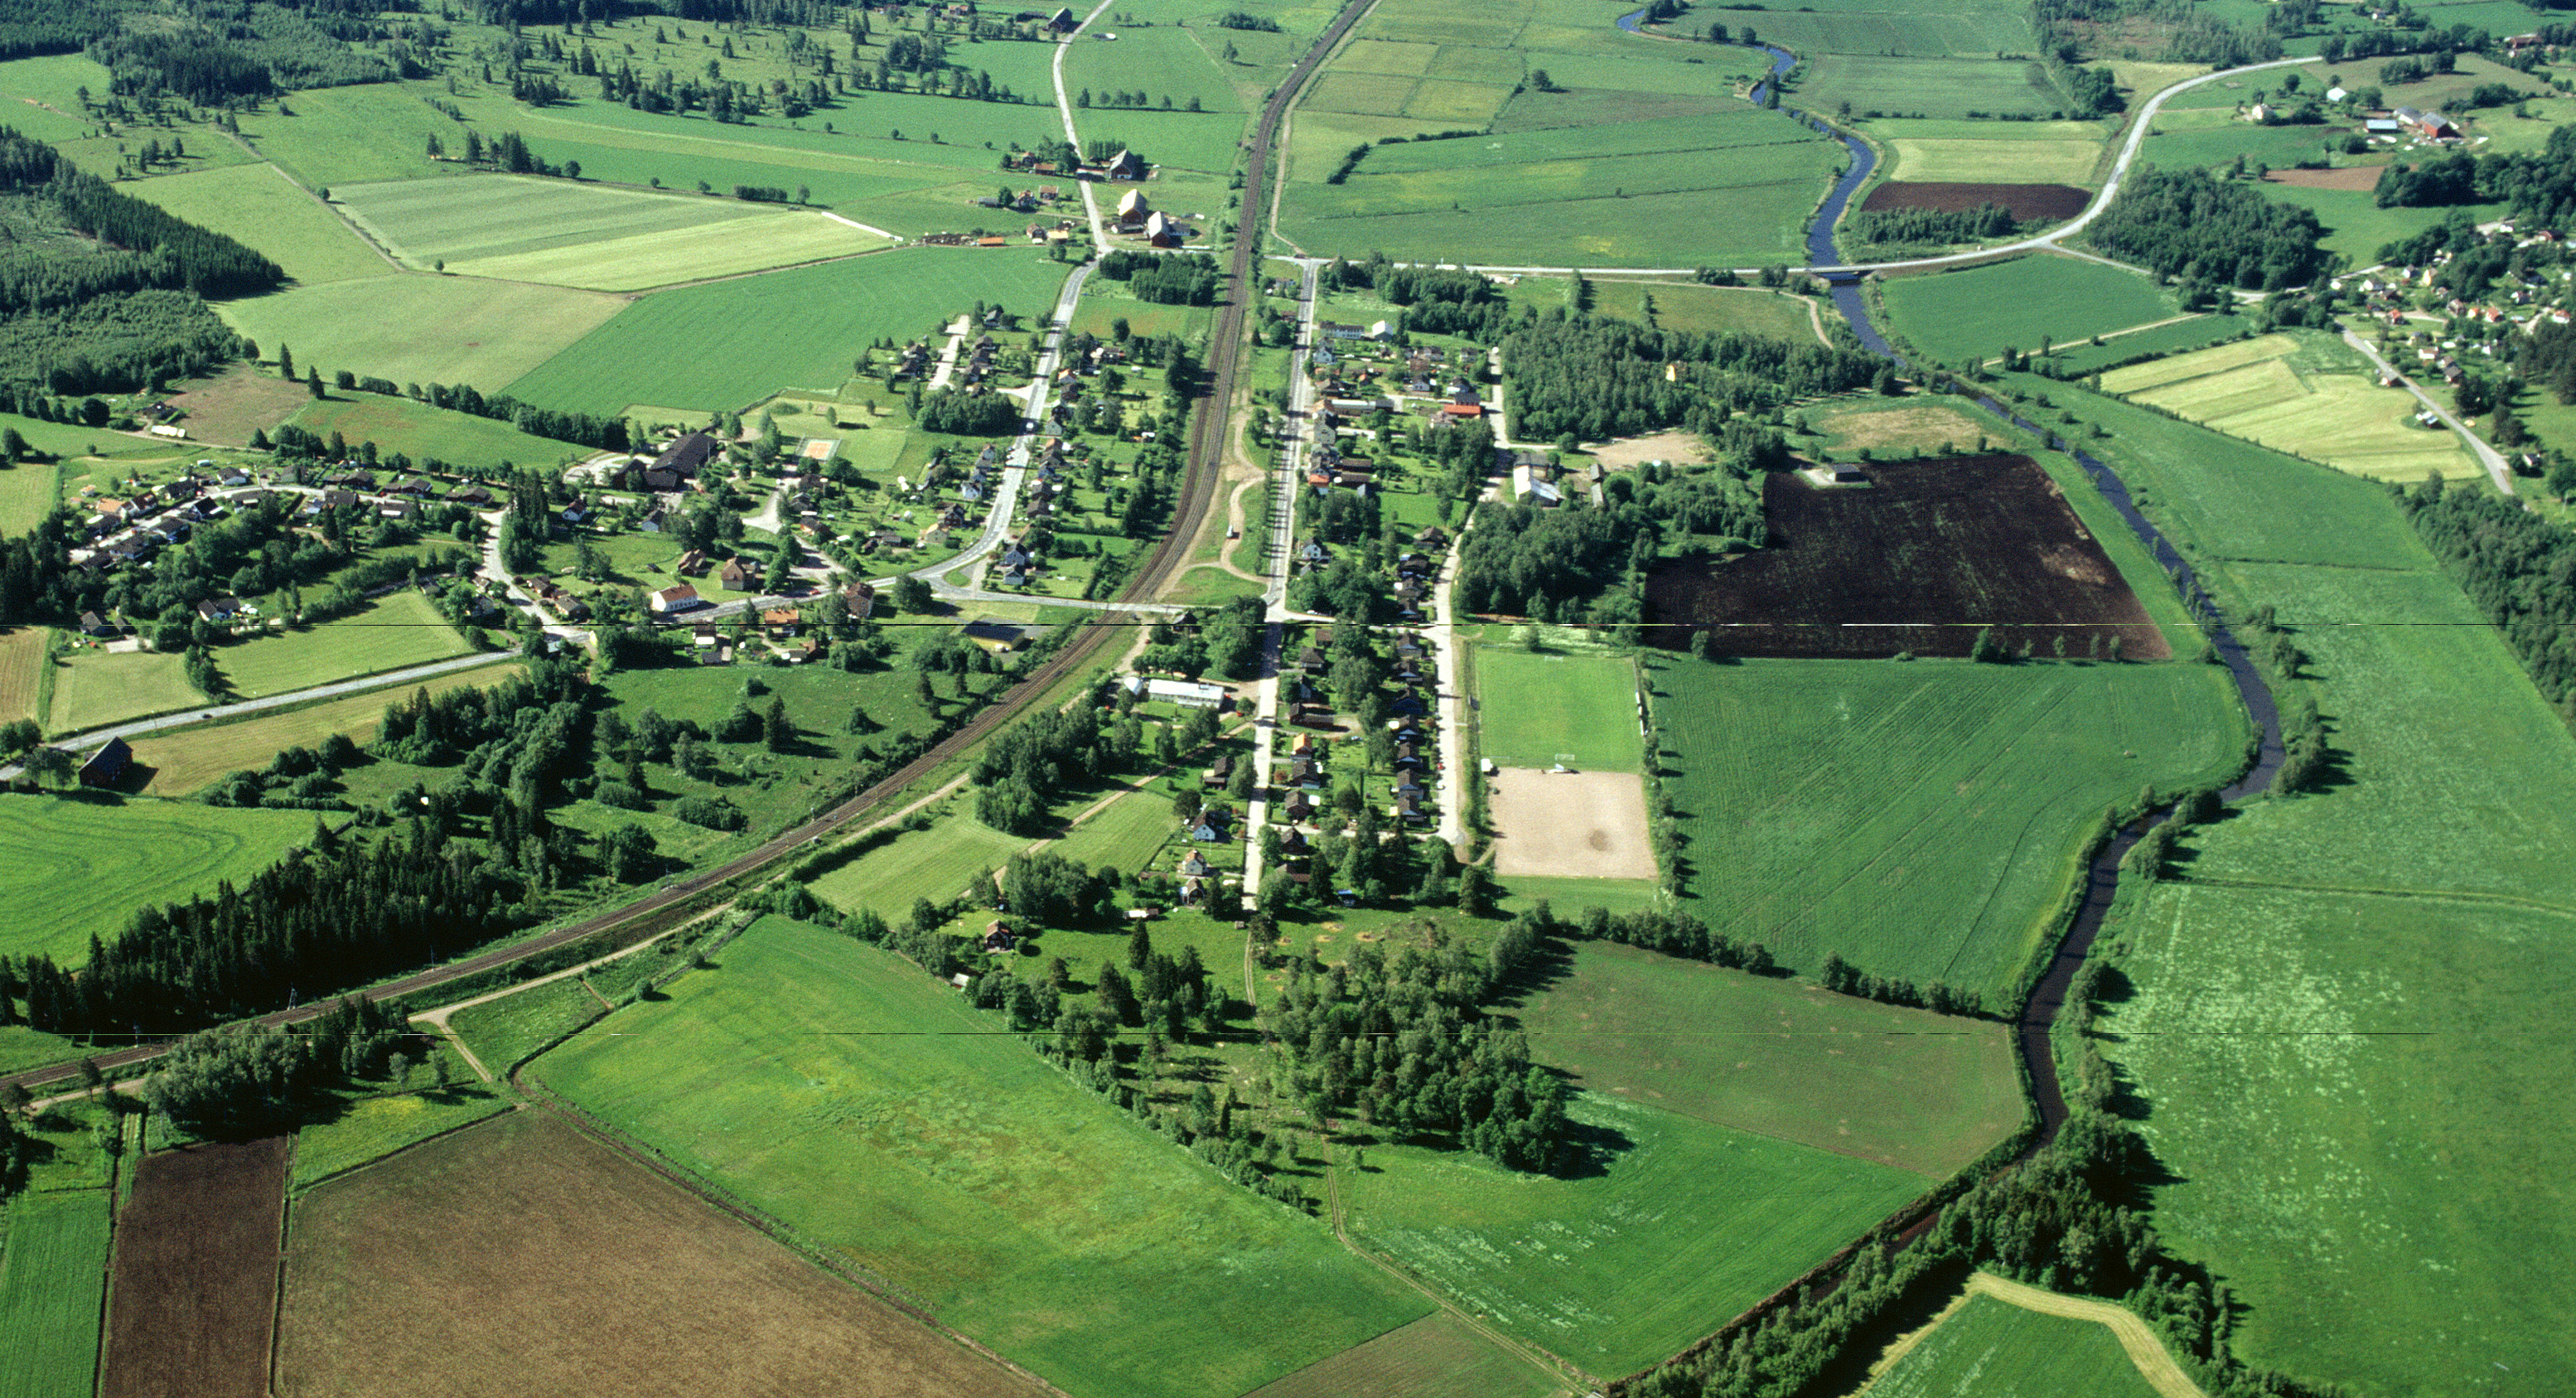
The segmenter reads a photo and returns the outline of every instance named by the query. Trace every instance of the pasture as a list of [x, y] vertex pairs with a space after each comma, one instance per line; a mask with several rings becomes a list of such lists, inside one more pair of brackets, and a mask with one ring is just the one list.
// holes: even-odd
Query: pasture
[[[442, 1393], [492, 1395], [594, 1388], [641, 1395], [732, 1395], [828, 1391], [887, 1398], [942, 1394], [989, 1398], [1041, 1390], [673, 1184], [613, 1148], [553, 1118], [524, 1112], [456, 1134], [316, 1189], [298, 1202], [288, 1244], [276, 1383], [279, 1395], [371, 1393], [426, 1386]], [[509, 1325], [458, 1325], [452, 1301], [461, 1286]]]
[[2226, 433], [2317, 460], [2365, 478], [2412, 483], [2432, 472], [2454, 477], [2481, 476], [2482, 469], [2450, 431], [2415, 426], [2416, 399], [2400, 390], [2380, 388], [2367, 362], [2327, 332], [2282, 332], [2107, 372], [2102, 387]]
[[0, 1334], [9, 1337], [0, 1348], [0, 1393], [12, 1398], [90, 1398], [95, 1380], [111, 1235], [108, 1192], [96, 1189], [23, 1192], [6, 1205], [5, 1247], [0, 1249]]
[[1635, 663], [1623, 655], [1546, 653], [1500, 646], [1482, 646], [1474, 658], [1480, 700], [1477, 717], [1480, 754], [1501, 765], [1544, 768], [1561, 763], [1583, 770], [1634, 772], [1640, 769]]
[[260, 697], [468, 654], [470, 647], [424, 595], [405, 587], [344, 618], [236, 643], [216, 651], [216, 661], [224, 677], [242, 697]]
[[1813, 1265], [1926, 1189], [1919, 1176], [1588, 1091], [1575, 1095], [1568, 1110], [1592, 1152], [1591, 1167], [1561, 1178], [1508, 1171], [1479, 1157], [1380, 1142], [1365, 1147], [1365, 1168], [1338, 1171], [1346, 1225], [1360, 1244], [1400, 1265], [1516, 1339], [1538, 1345], [1597, 1375], [1619, 1374], [1662, 1359]]
[[[346, 1103], [335, 1118], [299, 1128], [289, 1188], [293, 1194], [439, 1133], [452, 1130], [508, 1109], [510, 1104], [490, 1088], [476, 1083], [472, 1071], [442, 1044], [455, 1086], [364, 1097]], [[416, 1074], [425, 1078], [427, 1072], [415, 1067]]]
[[[2101, 153], [2098, 131], [2090, 124], [2064, 123], [2080, 127], [2075, 139], [2039, 138], [2003, 134], [2033, 127], [2050, 128], [2060, 123], [2015, 123], [1993, 127], [1994, 135], [1969, 138], [1935, 137], [1896, 137], [1890, 140], [1889, 178], [1912, 181], [1963, 183], [2028, 182], [2088, 186]], [[1895, 123], [1874, 122], [1863, 125], [1874, 134]], [[1904, 126], [1927, 126], [1933, 123], [1908, 123]]]
[[[2377, 262], [2379, 249], [2392, 241], [2408, 238], [2445, 221], [2452, 208], [2378, 208], [2371, 191], [2379, 174], [2375, 168], [2352, 172], [2370, 180], [2358, 189], [2317, 188], [2271, 179], [2257, 186], [2268, 199], [2311, 209], [2327, 231], [2319, 246], [2349, 258], [2354, 266], [2366, 266]], [[2473, 222], [2484, 223], [2508, 217], [2508, 205], [2499, 202], [2458, 205]], [[2422, 163], [2420, 157], [2405, 163]]]
[[157, 1151], [137, 1158], [115, 1227], [114, 1271], [98, 1391], [106, 1398], [133, 1398], [179, 1392], [211, 1398], [265, 1398], [269, 1391], [271, 1332], [278, 1292], [277, 1254], [291, 1141], [282, 1137]]
[[353, 446], [371, 440], [386, 453], [402, 452], [417, 461], [433, 457], [467, 473], [500, 472], [506, 463], [536, 467], [552, 466], [590, 454], [590, 448], [523, 432], [503, 421], [440, 408], [413, 399], [352, 391], [336, 391], [321, 400], [308, 399], [289, 420], [327, 441], [335, 432]]
[[1917, 398], [1881, 403], [1860, 403], [1811, 411], [1806, 415], [1815, 434], [1838, 450], [1864, 449], [1945, 454], [1971, 448], [1996, 427], [1993, 421], [1942, 402]]
[[55, 664], [52, 698], [44, 722], [49, 735], [72, 734], [133, 719], [207, 704], [206, 697], [188, 681], [181, 655], [143, 652], [111, 654], [100, 648], [81, 646], [64, 653]]
[[306, 287], [221, 304], [218, 309], [229, 325], [257, 341], [272, 361], [281, 343], [291, 348], [300, 364], [320, 366], [327, 376], [340, 369], [401, 383], [468, 383], [489, 395], [582, 338], [627, 305], [623, 298], [556, 287], [428, 275], [392, 276]]
[[2096, 1321], [2039, 1312], [1982, 1293], [1970, 1295], [1865, 1389], [1868, 1398], [2192, 1398], [2198, 1392], [2178, 1371], [2172, 1375], [2184, 1385], [2181, 1393], [2151, 1385], [2108, 1325]]
[[2025, 1115], [2009, 1030], [2002, 1024], [1897, 1007], [1611, 943], [1580, 941], [1523, 996], [1516, 1017], [1538, 1056], [1585, 1088], [1709, 1123], [1809, 1146], [1940, 1181], [2012, 1133]]
[[[1034, 251], [929, 247], [653, 294], [507, 387], [514, 397], [552, 407], [612, 415], [640, 403], [705, 411], [740, 408], [792, 387], [831, 392], [848, 379], [851, 359], [876, 338], [915, 339], [979, 300], [1037, 319], [1051, 310], [1067, 269]], [[664, 352], [675, 342], [693, 346], [686, 356]]]
[[385, 259], [318, 200], [266, 166], [239, 165], [138, 182], [133, 192], [179, 217], [251, 245], [280, 264], [295, 282], [302, 286], [382, 276], [390, 270]]
[[1643, 282], [1598, 277], [1592, 281], [1595, 314], [1634, 320], [1662, 329], [1689, 331], [1734, 331], [1794, 340], [1812, 339], [1815, 331], [1807, 300], [1757, 288], [1727, 288], [1666, 281]]
[[[1321, 1226], [1241, 1190], [1074, 1083], [912, 965], [823, 929], [769, 918], [655, 1001], [629, 1007], [534, 1065], [543, 1082], [796, 1229], [803, 1238], [937, 1308], [941, 1320], [1079, 1395], [1243, 1393], [1429, 1313], [1430, 1304], [1338, 1248]], [[809, 1129], [745, 1140], [734, 1125], [746, 1119], [802, 1119]], [[878, 1034], [814, 1034], [829, 1025], [866, 1025]]]
[[20, 626], [0, 633], [0, 723], [42, 718], [42, 682], [46, 667], [49, 632], [41, 626]]
[[1986, 0], [1960, 5], [1943, 5], [1934, 0], [1828, 0], [1824, 4], [1729, 17], [1730, 27], [1803, 54], [1836, 53], [1930, 57], [1986, 58], [1998, 52], [2029, 52], [2035, 43], [2027, 10]]
[[1990, 53], [1973, 58], [1888, 57], [1874, 54], [1834, 53], [1815, 56], [1807, 73], [1790, 94], [1795, 106], [1832, 113], [1847, 101], [1857, 114], [1875, 109], [1938, 119], [1966, 119], [1972, 114], [2059, 117], [2070, 104], [2037, 61], [2003, 61]]
[[1373, 1398], [1538, 1398], [1563, 1392], [1562, 1380], [1490, 1343], [1445, 1311], [1431, 1314], [1259, 1388], [1244, 1398], [1339, 1398], [1364, 1393]]
[[611, 188], [562, 179], [487, 174], [463, 179], [417, 180], [340, 187], [333, 194], [358, 220], [418, 271], [437, 266], [464, 275], [602, 290], [632, 290], [876, 250], [889, 242], [821, 215], [739, 200]]
[[114, 805], [74, 799], [31, 796], [0, 799], [0, 854], [6, 855], [0, 893], [13, 913], [0, 939], [0, 955], [46, 954], [67, 967], [84, 959], [90, 935], [111, 938], [143, 907], [213, 893], [222, 881], [240, 885], [310, 837], [316, 821], [310, 811], [271, 811], [130, 800]]
[[2247, 320], [2231, 315], [2200, 315], [2138, 331], [2104, 336], [2101, 345], [2079, 342], [2055, 347], [2052, 364], [2070, 377], [2077, 377], [2106, 365], [2139, 356], [2185, 352], [2251, 333]]
[[189, 382], [167, 400], [186, 414], [182, 424], [196, 442], [246, 448], [256, 433], [271, 431], [312, 402], [306, 383], [276, 374], [272, 364], [236, 363], [213, 377]]
[[2080, 857], [2104, 811], [2150, 787], [2168, 793], [2234, 775], [2247, 731], [2225, 672], [2206, 665], [1983, 665], [1949, 662], [1748, 661], [1733, 666], [1672, 659], [1651, 669], [1670, 790], [1690, 841], [1684, 854], [1691, 907], [1716, 931], [1767, 946], [1784, 965], [1812, 975], [1833, 952], [1870, 973], [1975, 990], [1992, 1000], [2011, 986], [2055, 921], [2060, 902], [2080, 875]]
[[164, 729], [132, 740], [135, 764], [153, 771], [143, 794], [162, 797], [186, 796], [234, 770], [264, 767], [276, 753], [291, 746], [316, 747], [334, 733], [345, 733], [362, 746], [372, 741], [387, 705], [425, 688], [434, 695], [467, 686], [491, 686], [524, 673], [517, 663], [496, 657], [495, 667], [440, 675], [417, 685], [347, 696], [277, 712], [267, 712], [229, 722]]
[[110, 70], [79, 52], [0, 61], [0, 99], [8, 99], [6, 123], [26, 136], [41, 141], [75, 141], [97, 130], [96, 123], [80, 108], [78, 90], [86, 86], [95, 96], [110, 93], [113, 76]]
[[906, 915], [917, 897], [943, 902], [969, 887], [978, 868], [1001, 869], [1012, 855], [1029, 849], [1032, 841], [998, 832], [961, 813], [942, 820], [932, 831], [900, 837], [812, 881], [814, 895], [846, 912], [865, 907], [892, 921]]
[[1895, 329], [1927, 354], [1946, 361], [1997, 356], [2007, 347], [2036, 351], [2045, 337], [2063, 342], [2174, 317], [2179, 306], [2144, 275], [2071, 258], [2037, 255], [1958, 271], [1889, 279], [1884, 288], [1885, 313]]

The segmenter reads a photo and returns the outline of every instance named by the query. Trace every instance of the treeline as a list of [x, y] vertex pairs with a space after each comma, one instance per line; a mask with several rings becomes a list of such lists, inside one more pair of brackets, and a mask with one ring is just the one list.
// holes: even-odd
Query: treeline
[[[326, 7], [252, 3], [201, 6], [174, 28], [129, 29], [118, 26], [93, 38], [86, 46], [89, 56], [112, 71], [111, 91], [128, 97], [177, 96], [201, 106], [222, 107], [262, 99], [281, 91], [392, 80], [398, 73], [383, 57], [353, 47], [351, 41], [387, 38], [391, 31], [369, 18], [329, 13]], [[130, 7], [136, 13], [151, 12], [139, 5]]]
[[295, 1030], [259, 1023], [232, 1025], [185, 1038], [156, 1060], [142, 1095], [151, 1108], [198, 1134], [216, 1138], [241, 1138], [272, 1133], [300, 1122], [335, 1089], [361, 1079], [408, 1075], [412, 1065], [401, 1049], [414, 1038], [403, 1011], [359, 997], [345, 997], [328, 1013]]
[[1570, 434], [1590, 441], [1637, 435], [1675, 426], [1711, 433], [1731, 413], [1767, 410], [1798, 398], [1836, 393], [1872, 383], [1882, 361], [1856, 350], [1733, 332], [1691, 332], [1649, 329], [1623, 321], [1553, 314], [1516, 327], [1504, 341], [1506, 379], [1514, 409], [1513, 430], [1524, 439], [1544, 440]]
[[2399, 493], [2400, 502], [2419, 535], [2498, 628], [2546, 699], [2565, 709], [2576, 688], [2576, 577], [2576, 540], [2563, 528], [2509, 500], [2470, 489], [2446, 489], [2438, 479]]
[[1585, 908], [1575, 923], [1553, 922], [1553, 931], [1565, 937], [1612, 942], [1761, 975], [1773, 974], [1777, 967], [1769, 951], [1761, 943], [1741, 942], [1710, 930], [1702, 920], [1687, 911], [1649, 909], [1614, 915], [1599, 906]]
[[1016, 435], [1023, 422], [1022, 408], [1014, 399], [999, 393], [976, 394], [952, 387], [926, 392], [916, 383], [910, 407], [917, 428], [925, 432], [978, 436]]
[[1216, 16], [1214, 22], [1221, 27], [1246, 31], [1280, 33], [1281, 26], [1273, 19], [1237, 10], [1228, 10]]
[[1345, 964], [1326, 966], [1310, 956], [1290, 960], [1288, 983], [1264, 999], [1259, 1019], [1263, 1031], [1291, 1059], [1294, 1089], [1317, 1118], [1353, 1110], [1369, 1123], [1401, 1137], [1445, 1139], [1517, 1170], [1560, 1168], [1572, 1154], [1560, 1076], [1532, 1063], [1524, 1037], [1488, 1021], [1480, 1007], [1538, 947], [1554, 926], [1542, 914], [1525, 913], [1499, 930], [1482, 957], [1452, 942], [1438, 941], [1429, 949], [1406, 944], [1390, 958], [1379, 943], [1358, 944]]
[[2018, 233], [2020, 226], [2008, 208], [1988, 202], [1969, 210], [1953, 211], [1914, 208], [1858, 212], [1845, 221], [1843, 231], [1859, 242], [1874, 244], [1906, 243], [1943, 244], [2009, 239]]
[[1206, 254], [1161, 254], [1117, 249], [1103, 256], [1098, 270], [1111, 280], [1124, 282], [1139, 299], [1160, 304], [1202, 306], [1215, 304], [1223, 275], [1214, 258]]
[[[279, 265], [234, 239], [181, 220], [153, 204], [119, 192], [103, 180], [63, 161], [50, 147], [0, 125], [0, 191], [29, 194], [76, 230], [113, 246], [133, 261], [138, 286], [186, 290], [213, 297], [245, 296], [276, 289], [286, 277]], [[0, 301], [0, 312], [63, 303], [55, 300]], [[132, 288], [101, 283], [86, 288], [84, 294]]]
[[1499, 338], [1515, 311], [1487, 277], [1464, 269], [1398, 266], [1378, 252], [1363, 262], [1338, 259], [1318, 271], [1319, 285], [1330, 290], [1372, 289], [1384, 300], [1405, 309], [1400, 323], [1405, 330], [1489, 340]]
[[2139, 45], [2138, 56], [2164, 62], [2230, 67], [2279, 59], [2283, 53], [2281, 40], [2276, 34], [2247, 30], [2224, 22], [2186, 0], [2036, 0], [2034, 18], [2045, 50], [2058, 54], [2078, 49], [2097, 27], [2160, 36], [2160, 49], [2150, 40]]
[[2374, 189], [2374, 202], [2380, 207], [2412, 207], [2505, 202], [2517, 220], [2537, 220], [2552, 228], [2576, 227], [2576, 126], [2552, 129], [2541, 152], [2478, 155], [2462, 150], [2415, 167], [2396, 163], [2385, 168]]
[[2437, 28], [2426, 25], [2410, 28], [2373, 28], [2351, 33], [2333, 33], [2322, 38], [2318, 55], [2328, 64], [2407, 54], [2430, 54], [2440, 63], [2440, 71], [2451, 71], [2451, 55], [2460, 52], [2482, 52], [2494, 43], [2489, 31], [2469, 25], [2459, 24]]
[[1974, 991], [1954, 988], [1936, 980], [1921, 988], [1902, 978], [1884, 977], [1864, 972], [1836, 955], [1829, 954], [1821, 971], [1820, 982], [1828, 991], [1885, 1003], [1927, 1009], [1947, 1015], [1976, 1016], [1984, 1014], [1983, 998]]
[[2222, 181], [2200, 168], [2169, 170], [2148, 166], [2131, 172], [2118, 196], [2089, 230], [2091, 240], [2106, 252], [2177, 279], [2250, 289], [2272, 290], [2317, 279], [2330, 259], [2319, 245], [2324, 232], [2312, 210], [2274, 202], [2247, 185]]

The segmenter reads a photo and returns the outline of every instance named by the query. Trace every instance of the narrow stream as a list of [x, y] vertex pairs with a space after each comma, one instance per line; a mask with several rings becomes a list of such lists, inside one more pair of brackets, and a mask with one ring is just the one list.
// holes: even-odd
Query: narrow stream
[[[2164, 571], [2232, 677], [2246, 709], [2261, 730], [2256, 762], [2238, 781], [2222, 790], [2221, 800], [2235, 805], [2268, 791], [2285, 753], [2275, 699], [2185, 559], [2138, 509], [2125, 482], [2102, 461], [1989, 396], [1974, 400], [1980, 408], [2041, 438], [2050, 449], [2068, 453]], [[2083, 900], [2051, 963], [2034, 986], [2016, 1021], [2016, 1036], [2042, 1126], [2028, 1150], [2033, 1153], [2053, 1139], [2069, 1115], [2051, 1048], [2051, 1032], [2073, 981], [2094, 944], [2118, 889], [2121, 860], [2146, 832], [2173, 814], [2168, 807], [2115, 832], [2088, 866]], [[1858, 138], [1836, 132], [1807, 114], [1783, 107], [1781, 112], [1845, 143], [1851, 162], [1824, 199], [1806, 230], [1809, 266], [1842, 266], [1833, 231], [1849, 199], [1875, 168], [1875, 153]], [[1835, 305], [1865, 349], [1900, 363], [1904, 361], [1870, 321], [1858, 274], [1826, 276]], [[1766, 44], [1772, 60], [1768, 78], [1752, 90], [1751, 101], [1762, 102], [1767, 87], [1795, 65], [1793, 54]], [[1620, 29], [1641, 35], [1642, 9], [1620, 16]]]

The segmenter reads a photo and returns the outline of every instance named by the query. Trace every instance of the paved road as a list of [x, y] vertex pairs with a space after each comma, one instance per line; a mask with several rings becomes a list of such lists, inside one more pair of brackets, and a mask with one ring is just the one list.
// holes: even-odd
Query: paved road
[[2448, 410], [2429, 396], [2410, 378], [2380, 356], [2374, 347], [2347, 328], [2341, 334], [2345, 342], [2363, 355], [2383, 373], [2392, 377], [2452, 431], [2471, 451], [2488, 472], [2499, 492], [2509, 497], [2514, 495], [2511, 472], [2508, 464], [2496, 450], [2477, 437]]

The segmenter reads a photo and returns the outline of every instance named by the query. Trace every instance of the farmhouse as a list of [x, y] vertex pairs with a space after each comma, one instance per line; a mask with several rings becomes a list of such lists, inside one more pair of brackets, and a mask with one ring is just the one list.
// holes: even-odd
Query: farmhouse
[[650, 610], [657, 614], [668, 615], [705, 605], [694, 586], [686, 582], [653, 593], [649, 601]]
[[113, 786], [123, 775], [132, 757], [132, 749], [122, 738], [112, 738], [79, 768], [77, 781], [83, 786], [103, 788]]

